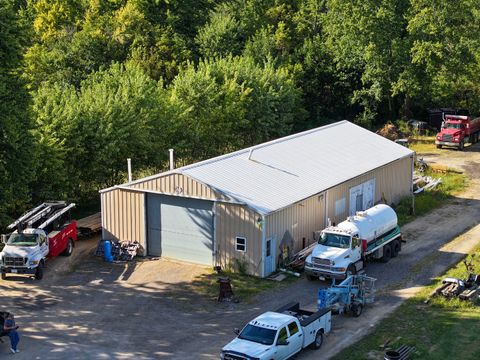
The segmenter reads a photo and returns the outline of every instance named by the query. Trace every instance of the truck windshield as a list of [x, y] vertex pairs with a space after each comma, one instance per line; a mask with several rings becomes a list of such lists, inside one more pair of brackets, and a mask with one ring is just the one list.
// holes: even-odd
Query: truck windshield
[[237, 338], [250, 341], [266, 345], [272, 345], [274, 341], [276, 333], [276, 330], [270, 329], [255, 326], [248, 324], [242, 331]]
[[446, 123], [446, 126], [445, 127], [449, 129], [463, 129], [463, 124], [457, 123]]
[[323, 232], [318, 242], [320, 244], [325, 246], [341, 248], [349, 248], [350, 244], [350, 236], [342, 235], [333, 233]]
[[12, 234], [7, 242], [8, 245], [17, 246], [35, 246], [37, 243], [37, 235], [35, 234], [21, 234], [16, 233]]

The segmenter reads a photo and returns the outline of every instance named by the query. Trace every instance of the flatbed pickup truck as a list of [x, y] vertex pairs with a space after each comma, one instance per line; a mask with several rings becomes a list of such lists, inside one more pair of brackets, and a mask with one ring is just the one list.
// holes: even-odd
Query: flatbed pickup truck
[[283, 360], [288, 359], [307, 347], [318, 349], [322, 346], [324, 335], [331, 330], [331, 309], [323, 309], [316, 312], [312, 312], [300, 309], [299, 303], [290, 303], [273, 312], [269, 311], [250, 321], [241, 331], [235, 330], [238, 336], [223, 348], [221, 354], [221, 360]]

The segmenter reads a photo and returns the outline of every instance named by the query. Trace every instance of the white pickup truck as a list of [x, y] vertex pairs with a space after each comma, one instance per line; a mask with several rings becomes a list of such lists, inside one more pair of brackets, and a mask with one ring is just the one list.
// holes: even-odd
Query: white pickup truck
[[241, 331], [235, 330], [238, 336], [222, 348], [221, 359], [226, 360], [281, 360], [288, 359], [308, 346], [314, 349], [318, 349], [322, 346], [324, 334], [330, 332], [331, 326], [331, 309], [323, 309], [316, 312], [301, 310], [298, 303], [291, 303], [273, 312], [267, 312], [250, 321]]

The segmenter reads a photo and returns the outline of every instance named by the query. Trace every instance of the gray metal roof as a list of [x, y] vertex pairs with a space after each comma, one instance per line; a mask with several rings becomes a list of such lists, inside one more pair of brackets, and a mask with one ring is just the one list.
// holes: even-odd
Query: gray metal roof
[[339, 122], [272, 141], [218, 157], [176, 169], [174, 172], [182, 173], [213, 188], [238, 202], [244, 203], [262, 214], [268, 214], [314, 195], [360, 175], [396, 160], [412, 155], [413, 151], [345, 120]]

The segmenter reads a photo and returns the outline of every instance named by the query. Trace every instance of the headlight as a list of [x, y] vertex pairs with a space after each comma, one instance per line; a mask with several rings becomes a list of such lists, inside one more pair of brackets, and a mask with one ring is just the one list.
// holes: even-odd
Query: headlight
[[338, 272], [345, 272], [346, 269], [343, 267], [335, 267], [331, 270]]
[[31, 260], [30, 263], [30, 265], [38, 265], [39, 261], [37, 260]]

